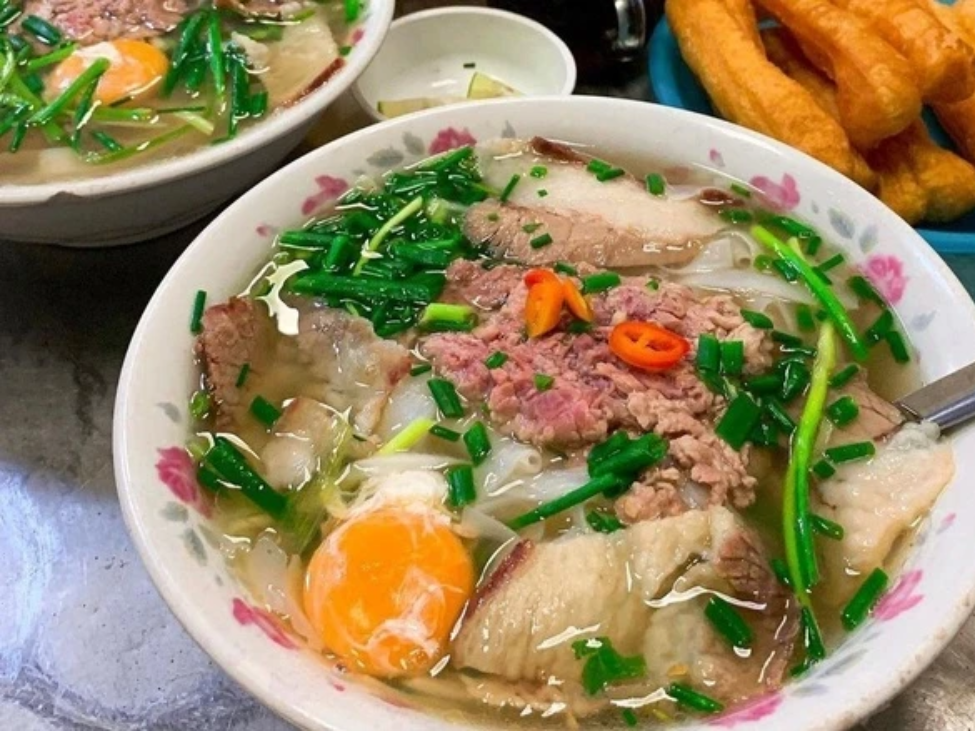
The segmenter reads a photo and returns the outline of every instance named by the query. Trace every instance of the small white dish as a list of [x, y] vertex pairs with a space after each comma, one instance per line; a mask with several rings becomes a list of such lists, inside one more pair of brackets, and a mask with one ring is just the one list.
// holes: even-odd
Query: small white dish
[[542, 25], [518, 14], [492, 9], [472, 7], [450, 7], [430, 10], [409, 15], [393, 22], [384, 44], [372, 62], [353, 87], [353, 92], [360, 104], [375, 120], [382, 121], [387, 117], [378, 111], [378, 102], [426, 98], [457, 97], [460, 103], [468, 103], [465, 99], [472, 76], [477, 72], [494, 78], [526, 96], [570, 95], [575, 87], [577, 72], [573, 54], [561, 39]]

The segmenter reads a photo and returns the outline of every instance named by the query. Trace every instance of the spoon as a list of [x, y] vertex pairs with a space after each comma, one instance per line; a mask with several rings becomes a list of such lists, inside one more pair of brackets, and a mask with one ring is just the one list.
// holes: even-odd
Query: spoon
[[939, 379], [894, 402], [897, 407], [911, 420], [933, 422], [943, 431], [975, 418], [975, 362]]

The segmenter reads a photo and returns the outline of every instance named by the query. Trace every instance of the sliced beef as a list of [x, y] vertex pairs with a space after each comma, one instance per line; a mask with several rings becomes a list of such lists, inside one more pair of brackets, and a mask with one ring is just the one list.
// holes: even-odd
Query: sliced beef
[[278, 19], [291, 17], [303, 10], [307, 5], [303, 2], [292, 0], [216, 0], [217, 7], [225, 8], [249, 17], [268, 18]]
[[910, 423], [904, 426], [879, 448], [874, 458], [840, 467], [832, 478], [820, 484], [816, 497], [815, 511], [845, 527], [842, 541], [825, 541], [821, 543], [829, 580], [823, 584], [834, 589], [830, 597], [837, 605], [845, 602], [856, 589], [864, 576], [887, 561], [896, 541], [922, 518], [954, 475], [954, 462], [951, 444], [937, 440], [937, 428], [930, 424], [920, 425]]
[[159, 36], [174, 29], [191, 8], [186, 0], [27, 0], [24, 4], [24, 15], [36, 15], [48, 21], [73, 40], [86, 45], [119, 38], [142, 39]]
[[[689, 288], [662, 282], [657, 290], [649, 290], [642, 279], [625, 279], [622, 285], [591, 299], [596, 316], [592, 332], [576, 336], [562, 330], [528, 341], [521, 336], [526, 295], [522, 269], [507, 264], [485, 271], [476, 262], [454, 263], [448, 275], [450, 299], [494, 308], [482, 314], [480, 326], [471, 333], [432, 334], [420, 340], [420, 349], [467, 399], [486, 402], [491, 419], [498, 428], [539, 446], [562, 448], [583, 447], [602, 440], [613, 430], [653, 431], [671, 440], [670, 466], [679, 467], [684, 478], [709, 489], [713, 504], [747, 505], [753, 499], [756, 480], [747, 473], [748, 451], [735, 452], [714, 436], [714, 424], [726, 405], [696, 377], [692, 352], [684, 362], [666, 372], [652, 373], [628, 367], [609, 351], [607, 340], [613, 325], [627, 319], [654, 321], [686, 337], [694, 345], [702, 332], [751, 340], [747, 370], [761, 370], [771, 363], [769, 338], [743, 321], [738, 306], [727, 296], [696, 298]], [[620, 504], [620, 515], [633, 520], [675, 513], [682, 485], [670, 483], [666, 497], [656, 495], [651, 481]], [[509, 355], [503, 367], [488, 370], [483, 361], [496, 350]], [[533, 381], [538, 372], [554, 377], [553, 387], [540, 392]]]
[[[275, 403], [301, 395], [329, 405], [339, 411], [351, 410], [352, 423], [357, 433], [364, 436], [373, 434], [389, 395], [398, 380], [409, 371], [409, 351], [396, 343], [377, 338], [368, 321], [339, 310], [319, 306], [307, 301], [296, 302], [299, 312], [299, 334], [295, 337], [282, 336], [277, 331], [264, 305], [247, 298], [235, 298], [226, 303], [209, 308], [203, 318], [203, 330], [198, 340], [197, 351], [217, 409], [217, 427], [243, 433], [254, 448], [260, 448], [267, 439], [260, 424], [248, 413], [249, 405], [257, 394]], [[237, 388], [238, 376], [245, 362], [251, 366], [243, 387]]]
[[[643, 184], [628, 174], [602, 183], [586, 169], [586, 160], [567, 147], [538, 139], [531, 141], [502, 141], [498, 149], [488, 148], [481, 160], [486, 182], [501, 190], [516, 172], [523, 175], [504, 204], [493, 200], [473, 206], [466, 215], [465, 230], [471, 241], [488, 242], [499, 255], [535, 264], [563, 261], [586, 262], [611, 268], [619, 268], [686, 263], [696, 256], [701, 246], [724, 228], [714, 209], [694, 199], [681, 200], [649, 196]], [[541, 179], [522, 174], [533, 164], [545, 165], [548, 173]], [[546, 232], [553, 238], [552, 244], [539, 248], [531, 247], [530, 240]]]
[[[647, 693], [682, 675], [720, 699], [732, 703], [780, 685], [798, 630], [794, 606], [772, 575], [759, 543], [728, 509], [714, 508], [707, 511], [692, 511], [678, 517], [640, 523], [617, 533], [581, 535], [527, 547], [510, 555], [495, 577], [482, 586], [453, 643], [451, 656], [454, 666], [474, 669], [511, 682], [560, 686], [568, 690], [580, 680], [581, 665], [570, 647], [576, 640], [606, 636], [621, 654], [643, 654], [648, 664]], [[739, 658], [709, 627], [702, 611], [710, 589], [742, 601], [741, 610], [757, 634], [755, 652]], [[627, 686], [627, 695], [641, 695], [639, 689]], [[703, 586], [704, 595], [686, 590]]]

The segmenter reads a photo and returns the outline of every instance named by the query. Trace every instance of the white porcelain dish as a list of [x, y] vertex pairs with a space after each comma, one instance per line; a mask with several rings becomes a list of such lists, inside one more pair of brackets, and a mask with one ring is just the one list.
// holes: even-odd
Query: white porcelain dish
[[364, 109], [377, 121], [387, 119], [378, 109], [379, 101], [441, 97], [465, 97], [473, 74], [479, 72], [497, 79], [527, 96], [570, 95], [576, 84], [576, 65], [570, 50], [560, 38], [540, 24], [521, 15], [494, 9], [471, 7], [447, 7], [411, 14], [393, 22], [386, 41], [375, 58], [353, 87], [353, 92]]
[[352, 85], [381, 47], [393, 17], [394, 0], [370, 0], [349, 35], [354, 42], [343, 66], [325, 84], [289, 108], [282, 109], [227, 143], [205, 147], [184, 156], [160, 160], [104, 177], [25, 186], [0, 184], [0, 241], [9, 240], [82, 247], [119, 245], [150, 239], [178, 229], [207, 214], [236, 194], [266, 177], [305, 136], [323, 110]]
[[[187, 325], [195, 291], [205, 289], [214, 303], [239, 291], [268, 253], [275, 231], [300, 224], [310, 211], [338, 194], [363, 171], [374, 172], [458, 145], [505, 135], [537, 135], [589, 144], [608, 154], [659, 159], [666, 167], [709, 166], [756, 186], [771, 201], [810, 221], [843, 248], [893, 303], [918, 351], [923, 378], [934, 379], [975, 360], [975, 306], [949, 269], [911, 229], [874, 198], [823, 165], [779, 143], [721, 121], [679, 110], [620, 100], [574, 97], [510, 100], [435, 110], [365, 129], [309, 154], [251, 190], [213, 222], [180, 258], [154, 295], [135, 333], [119, 383], [114, 426], [115, 467], [121, 504], [131, 535], [160, 592], [192, 636], [230, 674], [258, 698], [294, 724], [318, 731], [442, 731], [464, 727], [456, 721], [427, 715], [410, 700], [363, 679], [335, 673], [253, 604], [213, 546], [208, 514], [183, 445], [188, 433], [186, 400], [199, 381], [192, 362], [192, 338]], [[737, 731], [825, 731], [850, 727], [891, 699], [937, 655], [970, 614], [975, 603], [975, 552], [966, 527], [975, 524], [975, 503], [969, 485], [975, 477], [975, 432], [970, 427], [952, 435], [958, 472], [923, 525], [904, 568], [872, 616], [837, 651], [797, 681], [730, 714], [680, 728], [733, 728]]]

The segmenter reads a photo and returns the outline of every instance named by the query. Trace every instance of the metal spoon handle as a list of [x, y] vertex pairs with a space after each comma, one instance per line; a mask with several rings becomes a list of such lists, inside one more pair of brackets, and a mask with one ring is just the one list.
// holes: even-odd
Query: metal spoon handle
[[944, 430], [975, 418], [975, 363], [972, 363], [896, 401], [895, 405], [910, 418], [920, 421], [931, 421]]

